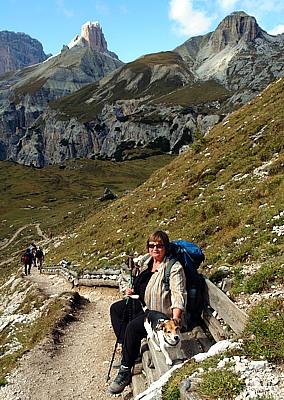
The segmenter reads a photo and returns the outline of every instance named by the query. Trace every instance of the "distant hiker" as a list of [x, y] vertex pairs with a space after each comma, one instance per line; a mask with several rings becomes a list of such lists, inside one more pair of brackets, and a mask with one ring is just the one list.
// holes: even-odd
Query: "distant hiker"
[[35, 243], [32, 243], [29, 247], [30, 251], [32, 255], [32, 262], [35, 266], [36, 264], [36, 262], [35, 253], [37, 249], [37, 245], [36, 247]]
[[23, 253], [22, 260], [24, 264], [24, 271], [25, 275], [26, 275], [30, 274], [31, 270], [32, 263], [33, 261], [33, 257], [32, 252], [29, 247], [24, 254]]
[[42, 249], [40, 248], [42, 247], [38, 247], [38, 248], [35, 253], [36, 263], [37, 268], [41, 271], [44, 259], [44, 254]]
[[49, 234], [49, 238], [52, 239], [53, 235], [51, 231]]

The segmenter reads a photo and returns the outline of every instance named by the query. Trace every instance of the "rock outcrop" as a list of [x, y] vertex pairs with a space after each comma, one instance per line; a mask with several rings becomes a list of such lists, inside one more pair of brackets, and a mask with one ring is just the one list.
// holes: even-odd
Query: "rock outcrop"
[[17, 33], [9, 31], [0, 31], [0, 73], [5, 73], [11, 71], [18, 70], [25, 67], [45, 61], [50, 55], [44, 53], [42, 44], [37, 40], [32, 38], [28, 35], [24, 33]]
[[107, 42], [105, 38], [101, 27], [99, 22], [91, 22], [89, 21], [83, 25], [81, 29], [81, 35], [76, 35], [73, 40], [69, 43], [68, 47], [71, 48], [75, 46], [85, 47], [87, 46], [94, 50], [106, 54], [108, 54], [118, 60], [118, 56], [114, 53], [108, 50]]
[[227, 45], [235, 46], [237, 44], [242, 40], [248, 44], [252, 42], [259, 36], [261, 37], [263, 32], [257, 23], [255, 18], [250, 16], [243, 12], [234, 12], [228, 16], [221, 22], [217, 28], [212, 34], [210, 40], [212, 47], [213, 53], [217, 53], [222, 51]]

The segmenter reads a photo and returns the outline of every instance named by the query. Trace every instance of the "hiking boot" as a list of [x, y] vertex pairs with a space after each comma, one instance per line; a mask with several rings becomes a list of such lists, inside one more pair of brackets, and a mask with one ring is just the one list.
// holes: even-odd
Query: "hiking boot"
[[130, 384], [132, 376], [131, 372], [131, 368], [121, 365], [120, 369], [116, 377], [108, 389], [111, 394], [118, 394], [122, 392], [126, 386]]

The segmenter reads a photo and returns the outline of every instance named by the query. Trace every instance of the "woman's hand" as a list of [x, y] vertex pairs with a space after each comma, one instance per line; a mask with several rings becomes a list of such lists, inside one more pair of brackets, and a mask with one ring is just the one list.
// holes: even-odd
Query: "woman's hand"
[[172, 311], [173, 315], [173, 319], [180, 320], [181, 318], [182, 310], [178, 308], [173, 308]]
[[127, 286], [125, 291], [127, 296], [133, 295], [135, 293], [134, 289], [133, 289], [128, 286]]

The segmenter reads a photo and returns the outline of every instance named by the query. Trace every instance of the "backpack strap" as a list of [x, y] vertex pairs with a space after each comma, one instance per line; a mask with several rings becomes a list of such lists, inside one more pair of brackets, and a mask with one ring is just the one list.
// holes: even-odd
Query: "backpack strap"
[[164, 274], [163, 282], [166, 290], [169, 290], [170, 286], [170, 274], [172, 266], [174, 265], [177, 260], [176, 258], [171, 258], [168, 263], [168, 264], [165, 269]]

